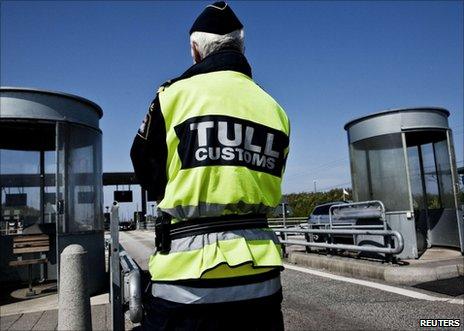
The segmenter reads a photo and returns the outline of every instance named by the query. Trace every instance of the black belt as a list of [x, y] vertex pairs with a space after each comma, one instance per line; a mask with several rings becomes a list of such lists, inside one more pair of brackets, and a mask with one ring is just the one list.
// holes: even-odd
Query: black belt
[[[184, 286], [200, 288], [212, 288], [233, 286], [246, 285], [266, 281], [278, 277], [284, 269], [283, 267], [277, 267], [271, 266], [275, 267], [270, 270], [262, 273], [257, 274], [234, 277], [222, 278], [204, 278], [192, 279], [169, 281], [152, 281], [152, 283]], [[272, 268], [268, 266], [262, 268]]]
[[155, 242], [157, 250], [163, 253], [169, 253], [171, 240], [178, 239], [191, 236], [217, 232], [239, 230], [258, 228], [268, 228], [268, 225], [266, 215], [262, 214], [234, 215], [227, 215], [216, 217], [198, 218], [171, 224], [171, 219], [169, 215], [165, 214], [155, 223]]

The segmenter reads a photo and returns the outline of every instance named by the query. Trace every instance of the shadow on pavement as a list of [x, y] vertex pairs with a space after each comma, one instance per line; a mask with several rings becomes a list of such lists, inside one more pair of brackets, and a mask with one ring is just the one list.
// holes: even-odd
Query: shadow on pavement
[[56, 281], [47, 281], [39, 284], [34, 284], [33, 289], [36, 293], [36, 295], [28, 297], [26, 294], [28, 291], [28, 284], [23, 282], [19, 283], [8, 283], [0, 285], [0, 306], [32, 299], [40, 298], [57, 293], [57, 285]]
[[448, 279], [439, 280], [418, 284], [412, 287], [423, 289], [425, 290], [443, 294], [456, 297], [464, 294], [464, 276], [457, 277]]

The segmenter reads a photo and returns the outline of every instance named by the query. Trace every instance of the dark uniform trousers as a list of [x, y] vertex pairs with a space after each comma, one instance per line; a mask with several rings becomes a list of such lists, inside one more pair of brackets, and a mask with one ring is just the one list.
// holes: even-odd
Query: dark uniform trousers
[[154, 297], [150, 295], [146, 298], [144, 306], [144, 315], [142, 323], [142, 330], [155, 330], [172, 331], [176, 330], [209, 331], [259, 331], [277, 331], [284, 330], [283, 316], [281, 311], [282, 291], [281, 290], [270, 296], [250, 300], [208, 304], [181, 304]]

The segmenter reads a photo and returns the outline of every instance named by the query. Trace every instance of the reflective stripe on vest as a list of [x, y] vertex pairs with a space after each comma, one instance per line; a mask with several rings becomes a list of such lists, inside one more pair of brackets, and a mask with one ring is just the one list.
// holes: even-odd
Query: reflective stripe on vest
[[185, 304], [201, 304], [227, 302], [247, 300], [269, 296], [277, 292], [281, 287], [280, 276], [258, 283], [225, 287], [203, 288], [165, 284], [152, 283], [152, 295], [156, 297], [175, 302]]
[[279, 240], [274, 232], [269, 229], [265, 230], [259, 229], [249, 229], [245, 230], [237, 230], [231, 231], [210, 233], [201, 235], [196, 235], [192, 237], [188, 237], [172, 240], [170, 252], [171, 253], [186, 251], [191, 251], [201, 249], [206, 245], [210, 245], [219, 241], [229, 240], [239, 238], [243, 238], [248, 241], [253, 240], [272, 240], [275, 244], [279, 244]]
[[231, 203], [225, 204], [211, 203], [199, 202], [197, 206], [182, 205], [171, 208], [163, 208], [163, 211], [178, 219], [189, 219], [203, 217], [212, 217], [220, 215], [235, 214], [247, 214], [251, 213], [256, 214], [266, 214], [273, 211], [275, 209], [261, 203], [259, 204], [247, 204], [242, 202], [238, 203]]
[[[153, 281], [170, 281], [192, 279], [197, 279], [206, 277], [213, 278], [219, 278], [249, 275], [260, 273], [267, 271], [269, 267], [282, 267], [281, 254], [281, 246], [275, 243], [273, 239], [247, 240], [244, 237], [238, 236], [236, 238], [225, 240], [217, 240], [204, 245], [200, 248], [192, 250], [172, 252], [168, 254], [164, 254], [156, 253], [150, 256], [148, 264], [150, 273]], [[230, 268], [222, 268], [220, 274], [214, 273], [214, 269], [220, 265], [226, 265]], [[195, 241], [194, 237], [185, 239], [191, 239], [193, 245]], [[197, 237], [204, 238], [208, 235], [201, 235]]]

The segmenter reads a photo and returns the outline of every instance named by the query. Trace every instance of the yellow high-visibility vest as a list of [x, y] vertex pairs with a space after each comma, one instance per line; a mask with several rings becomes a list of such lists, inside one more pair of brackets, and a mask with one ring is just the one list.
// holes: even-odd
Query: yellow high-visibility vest
[[[158, 92], [160, 104], [166, 127], [167, 161], [167, 184], [164, 197], [158, 208], [174, 217], [173, 222], [186, 222], [193, 218], [212, 217], [231, 214], [266, 214], [280, 202], [282, 177], [288, 152], [289, 122], [285, 113], [275, 100], [264, 91], [248, 76], [236, 71], [218, 71], [198, 75], [178, 81]], [[281, 248], [275, 235], [270, 229], [249, 229], [244, 230], [213, 233], [172, 240], [170, 254], [161, 254], [157, 252], [150, 257], [149, 268], [153, 281], [165, 281], [205, 278], [226, 278], [260, 273], [281, 266]]]

